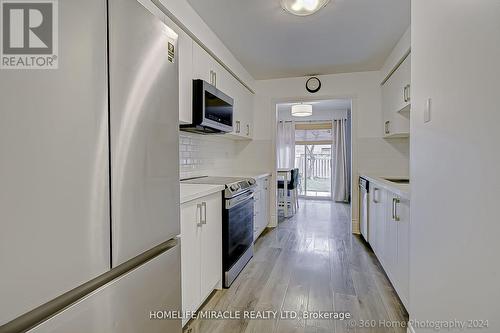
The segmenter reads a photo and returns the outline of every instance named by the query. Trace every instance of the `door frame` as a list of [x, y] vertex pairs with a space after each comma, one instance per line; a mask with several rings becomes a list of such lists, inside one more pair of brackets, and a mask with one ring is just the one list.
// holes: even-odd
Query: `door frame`
[[269, 226], [274, 227], [278, 226], [277, 209], [278, 205], [277, 186], [277, 155], [276, 153], [277, 143], [278, 104], [289, 103], [311, 102], [316, 101], [338, 99], [351, 100], [351, 106], [350, 110], [351, 120], [351, 175], [350, 179], [351, 197], [351, 232], [358, 235], [360, 232], [358, 220], [359, 210], [359, 203], [357, 199], [359, 197], [358, 184], [358, 158], [357, 153], [358, 149], [357, 134], [357, 116], [358, 102], [356, 94], [343, 94], [341, 95], [325, 95], [293, 97], [271, 98], [271, 106], [272, 123], [271, 134], [272, 145], [274, 148], [274, 152], [272, 156], [272, 163], [273, 171], [272, 178], [272, 194], [274, 197], [272, 202], [274, 206], [271, 211], [271, 220]]

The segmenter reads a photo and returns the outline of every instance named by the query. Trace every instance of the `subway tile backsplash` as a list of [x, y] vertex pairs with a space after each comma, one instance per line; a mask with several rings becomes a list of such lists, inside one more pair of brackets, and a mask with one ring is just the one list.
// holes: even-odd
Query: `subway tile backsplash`
[[211, 174], [220, 174], [233, 169], [237, 146], [235, 142], [231, 139], [216, 135], [204, 135], [181, 132], [179, 136], [180, 179]]

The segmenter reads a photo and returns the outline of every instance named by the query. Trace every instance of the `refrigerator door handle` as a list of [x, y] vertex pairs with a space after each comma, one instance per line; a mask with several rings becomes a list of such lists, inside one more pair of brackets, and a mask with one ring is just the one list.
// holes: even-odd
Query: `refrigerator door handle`
[[113, 269], [87, 282], [80, 286], [65, 293], [58, 297], [11, 321], [0, 327], [0, 332], [24, 332], [34, 327], [90, 294], [103, 286], [120, 277], [158, 256], [176, 247], [179, 243], [179, 239], [171, 239], [127, 261]]

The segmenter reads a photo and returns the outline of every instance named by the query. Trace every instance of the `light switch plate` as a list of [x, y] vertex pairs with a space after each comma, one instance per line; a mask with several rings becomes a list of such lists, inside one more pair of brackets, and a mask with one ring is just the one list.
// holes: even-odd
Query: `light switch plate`
[[424, 111], [424, 123], [427, 123], [431, 121], [431, 98], [428, 98], [426, 102], [426, 105]]

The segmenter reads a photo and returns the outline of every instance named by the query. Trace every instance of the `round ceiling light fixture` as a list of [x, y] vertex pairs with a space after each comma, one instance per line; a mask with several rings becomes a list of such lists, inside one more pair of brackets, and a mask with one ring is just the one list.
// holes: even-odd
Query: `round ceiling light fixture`
[[311, 15], [315, 13], [324, 7], [328, 4], [330, 0], [281, 0], [281, 5], [283, 9], [294, 15], [300, 16], [304, 16]]
[[291, 115], [297, 117], [304, 117], [311, 116], [312, 114], [312, 105], [310, 104], [301, 104], [303, 103], [300, 104], [292, 105], [291, 110]]

